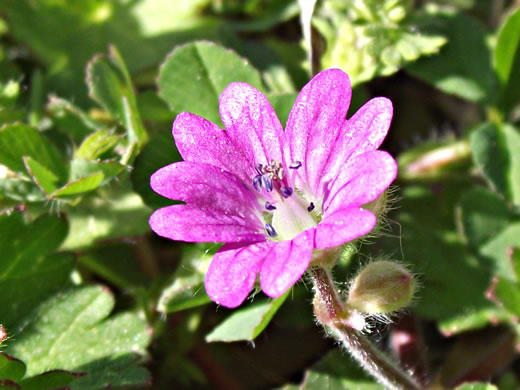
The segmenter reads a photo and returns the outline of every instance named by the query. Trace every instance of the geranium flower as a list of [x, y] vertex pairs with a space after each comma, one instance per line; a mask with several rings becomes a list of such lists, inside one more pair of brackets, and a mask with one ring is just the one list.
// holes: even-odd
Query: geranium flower
[[181, 112], [173, 123], [173, 134], [177, 147], [185, 161], [172, 164], [157, 171], [151, 178], [151, 187], [162, 196], [187, 203], [162, 208], [154, 212], [150, 219], [150, 226], [160, 236], [187, 242], [225, 242], [213, 258], [205, 278], [205, 287], [210, 298], [217, 303], [230, 308], [239, 306], [252, 291], [259, 273], [261, 290], [270, 297], [279, 297], [298, 281], [309, 266], [314, 249], [334, 248], [369, 233], [376, 224], [376, 217], [372, 212], [362, 207], [382, 194], [395, 178], [397, 167], [395, 160], [386, 152], [377, 150], [387, 133], [392, 118], [392, 103], [386, 98], [373, 98], [347, 121], [346, 117], [351, 97], [351, 87], [349, 77], [339, 69], [329, 69], [318, 74], [302, 89], [291, 111], [285, 131], [266, 97], [247, 83], [232, 83], [221, 94], [219, 102], [220, 115], [226, 130], [194, 114]]

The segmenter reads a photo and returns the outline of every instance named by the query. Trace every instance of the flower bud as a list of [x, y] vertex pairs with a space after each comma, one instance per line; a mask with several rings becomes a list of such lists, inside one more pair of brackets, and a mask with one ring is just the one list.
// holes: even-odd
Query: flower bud
[[415, 281], [411, 273], [403, 265], [389, 261], [375, 261], [367, 265], [356, 277], [350, 289], [347, 303], [349, 307], [359, 311], [370, 314], [384, 314], [399, 310], [407, 306], [411, 301], [413, 297], [415, 289]]

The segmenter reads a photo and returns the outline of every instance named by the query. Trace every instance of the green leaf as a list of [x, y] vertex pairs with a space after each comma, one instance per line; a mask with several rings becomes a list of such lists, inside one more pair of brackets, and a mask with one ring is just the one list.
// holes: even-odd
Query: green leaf
[[[7, 351], [27, 362], [27, 376], [31, 377], [56, 367], [67, 370], [87, 373], [85, 378], [92, 377], [95, 382], [103, 385], [95, 388], [116, 387], [131, 384], [125, 376], [125, 369], [120, 375], [116, 375], [106, 368], [123, 360], [128, 363], [129, 356], [136, 354], [144, 354], [151, 337], [145, 321], [139, 314], [127, 312], [119, 313], [107, 318], [114, 306], [114, 298], [107, 289], [99, 286], [92, 286], [68, 290], [48, 299], [26, 318], [27, 323], [7, 346]], [[132, 361], [132, 368], [143, 373], [135, 365], [136, 361]], [[132, 384], [144, 384], [140, 381]]]
[[512, 212], [505, 201], [496, 194], [486, 189], [481, 188], [477, 188], [467, 191], [461, 198], [458, 208], [458, 216], [462, 230], [464, 236], [469, 245], [475, 248], [496, 236], [497, 233], [505, 229], [512, 218]]
[[253, 341], [265, 328], [269, 323], [274, 315], [283, 303], [291, 291], [290, 288], [285, 294], [275, 299], [252, 304], [241, 309], [237, 309], [225, 320], [209, 333], [206, 337], [206, 342], [223, 342], [246, 341]]
[[510, 223], [508, 227], [499, 233], [493, 238], [480, 247], [480, 254], [489, 261], [497, 274], [505, 279], [515, 281], [516, 279], [516, 273], [511, 262], [511, 251], [513, 247], [520, 247], [520, 222]]
[[25, 374], [26, 370], [26, 366], [22, 361], [15, 358], [0, 351], [0, 379], [6, 379], [18, 382], [22, 379]]
[[211, 301], [205, 291], [203, 282], [206, 272], [215, 253], [220, 246], [215, 244], [199, 244], [197, 245], [185, 246], [182, 259], [178, 266], [177, 270], [174, 274], [172, 283], [162, 291], [157, 307], [158, 311], [164, 313], [170, 313], [205, 304]]
[[[383, 390], [382, 386], [378, 384], [363, 371], [351, 357], [337, 350], [328, 353], [321, 361], [320, 361], [311, 368], [306, 371], [303, 381], [300, 385], [293, 388], [300, 390], [336, 390], [345, 389], [368, 390]], [[284, 386], [279, 390], [292, 390], [292, 386]]]
[[19, 123], [4, 125], [0, 130], [0, 164], [7, 166], [11, 170], [17, 172], [25, 172], [26, 168], [23, 161], [23, 156], [28, 156], [35, 160], [59, 177], [65, 177], [65, 171], [62, 159], [58, 150], [42, 135], [35, 128]]
[[177, 113], [187, 111], [203, 117], [216, 124], [221, 124], [218, 108], [218, 98], [222, 91], [232, 82], [246, 82], [262, 91], [262, 82], [259, 74], [247, 61], [231, 51], [209, 42], [200, 41], [178, 47], [171, 52], [161, 66], [158, 80], [159, 96], [165, 100], [172, 111]]
[[159, 169], [174, 162], [180, 161], [181, 157], [175, 145], [171, 132], [167, 131], [156, 135], [150, 141], [143, 149], [135, 161], [135, 167], [131, 174], [131, 178], [133, 187], [147, 205], [153, 208], [158, 208], [171, 205], [172, 201], [155, 193], [150, 186], [150, 178], [153, 173]]
[[501, 194], [507, 199], [515, 203], [520, 204], [520, 155], [517, 150], [520, 150], [520, 131], [517, 129], [507, 124], [500, 127], [490, 123], [479, 126], [471, 135], [470, 142], [474, 160], [478, 168], [481, 169], [492, 188]]
[[126, 67], [119, 53], [114, 46], [110, 46], [110, 53], [108, 57], [100, 55], [95, 56], [89, 63], [87, 69], [87, 82], [89, 89], [89, 94], [92, 99], [99, 103], [102, 107], [123, 124], [127, 132], [128, 140], [130, 144], [135, 143], [142, 147], [148, 140], [148, 135], [141, 120], [132, 84]]
[[76, 158], [70, 161], [69, 176], [69, 181], [76, 181], [92, 174], [102, 172], [104, 176], [103, 185], [124, 171], [125, 166], [113, 160], [87, 160], [79, 158]]
[[56, 175], [38, 162], [30, 157], [26, 156], [23, 159], [25, 165], [28, 173], [33, 180], [44, 193], [48, 196], [54, 192], [57, 188], [57, 183], [59, 179]]
[[476, 20], [464, 14], [446, 9], [439, 10], [432, 7], [427, 9], [426, 22], [421, 29], [423, 33], [434, 33], [446, 36], [448, 43], [440, 49], [439, 54], [421, 59], [407, 66], [407, 70], [415, 76], [431, 84], [445, 92], [476, 102], [492, 103], [495, 99], [495, 78], [491, 63], [491, 58], [489, 50], [486, 44], [484, 31]]
[[113, 149], [117, 145], [120, 140], [120, 137], [107, 130], [99, 130], [85, 138], [82, 143], [79, 147], [75, 152], [75, 157], [84, 159], [89, 160], [94, 160], [100, 157], [105, 153]]
[[498, 38], [494, 53], [494, 64], [496, 73], [500, 84], [501, 92], [501, 105], [506, 115], [520, 100], [520, 88], [517, 87], [520, 85], [520, 9], [510, 14], [498, 33]]
[[20, 383], [24, 390], [47, 390], [66, 389], [71, 388], [69, 385], [84, 374], [81, 374], [70, 372], [63, 370], [51, 370], [53, 371], [48, 371], [36, 376], [22, 380]]
[[[61, 218], [54, 216], [41, 216], [30, 224], [26, 224], [21, 213], [13, 213], [12, 215], [0, 215], [0, 252], [3, 260], [0, 264], [0, 306], [2, 310], [2, 322], [9, 330], [17, 325], [20, 318], [28, 313], [43, 299], [61, 289], [67, 282], [74, 265], [74, 257], [67, 254], [58, 254], [50, 255], [61, 243], [65, 239], [68, 228], [67, 223]], [[19, 286], [32, 286], [25, 289]]]
[[75, 141], [79, 142], [92, 133], [101, 129], [102, 125], [93, 119], [78, 107], [66, 100], [55, 96], [50, 96], [47, 106], [47, 110], [51, 113], [52, 119], [59, 130], [68, 135]]
[[71, 181], [64, 186], [58, 189], [51, 194], [49, 198], [69, 197], [67, 196], [78, 195], [94, 190], [103, 182], [104, 178], [103, 172], [98, 172], [87, 176], [85, 176], [73, 181]]
[[516, 283], [506, 279], [500, 278], [497, 283], [494, 290], [495, 294], [495, 298], [502, 304], [507, 311], [516, 317], [520, 316], [520, 286]]

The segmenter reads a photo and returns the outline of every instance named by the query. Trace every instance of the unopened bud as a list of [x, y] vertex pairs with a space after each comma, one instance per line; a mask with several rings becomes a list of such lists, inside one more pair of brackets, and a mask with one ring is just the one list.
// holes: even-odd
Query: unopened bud
[[383, 314], [393, 312], [401, 309], [407, 306], [411, 301], [414, 295], [415, 287], [415, 281], [411, 273], [403, 265], [389, 261], [375, 261], [367, 265], [358, 275], [355, 279], [350, 289], [348, 299], [348, 306], [358, 311], [370, 314]]

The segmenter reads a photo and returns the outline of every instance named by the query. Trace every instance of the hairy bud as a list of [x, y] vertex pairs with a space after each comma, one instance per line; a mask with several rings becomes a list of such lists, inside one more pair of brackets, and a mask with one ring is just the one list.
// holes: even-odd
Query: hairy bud
[[411, 301], [414, 295], [416, 284], [412, 274], [403, 266], [397, 263], [385, 260], [370, 263], [361, 271], [355, 279], [350, 289], [347, 302], [348, 306], [358, 311], [370, 314], [384, 314], [393, 312], [401, 309], [407, 306]]

